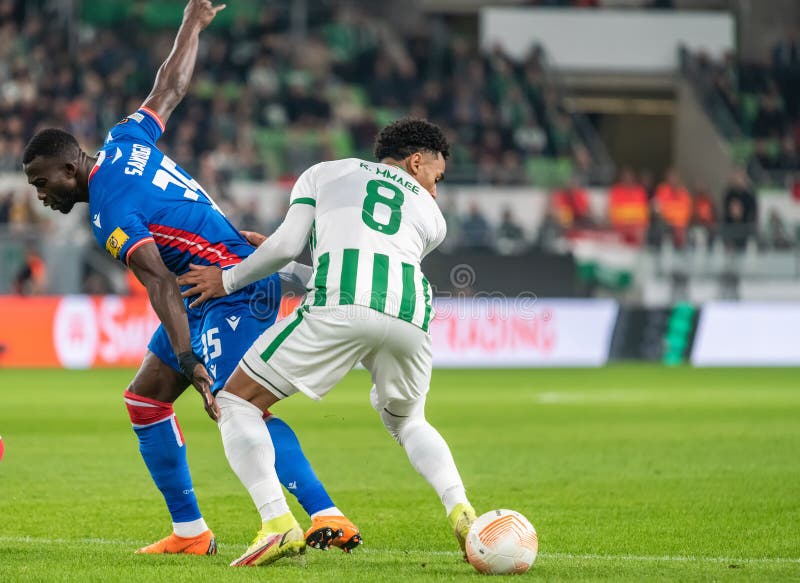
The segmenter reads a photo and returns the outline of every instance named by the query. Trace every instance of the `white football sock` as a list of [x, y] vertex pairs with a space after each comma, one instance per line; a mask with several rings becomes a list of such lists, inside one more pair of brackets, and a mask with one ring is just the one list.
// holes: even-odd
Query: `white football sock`
[[312, 519], [319, 516], [344, 516], [344, 514], [335, 506], [329, 508], [321, 510], [312, 514], [311, 517]]
[[219, 425], [225, 452], [230, 465], [250, 494], [260, 514], [263, 522], [289, 512], [289, 508], [282, 491], [275, 469], [275, 452], [271, 438], [262, 417], [263, 412], [247, 401], [222, 390], [216, 397], [221, 413]]
[[462, 503], [469, 504], [466, 495], [465, 490], [463, 486], [453, 486], [442, 493], [440, 497], [445, 507], [448, 517], [452, 511], [457, 505]]
[[458, 503], [468, 503], [463, 484], [448, 445], [436, 429], [423, 418], [422, 420], [413, 420], [400, 429], [398, 439], [405, 449], [409, 459], [414, 467], [428, 482], [435, 490], [444, 504], [448, 515]]
[[193, 521], [185, 522], [173, 522], [173, 529], [175, 534], [180, 537], [187, 538], [192, 538], [198, 536], [208, 530], [208, 526], [202, 517]]

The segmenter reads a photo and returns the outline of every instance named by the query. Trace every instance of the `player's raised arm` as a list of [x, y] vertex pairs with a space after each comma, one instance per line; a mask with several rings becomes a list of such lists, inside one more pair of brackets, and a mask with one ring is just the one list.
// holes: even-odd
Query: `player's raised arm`
[[192, 77], [198, 51], [199, 33], [209, 25], [219, 11], [225, 8], [225, 5], [215, 6], [208, 0], [189, 0], [184, 11], [183, 21], [179, 29], [171, 52], [158, 71], [153, 88], [142, 106], [154, 110], [165, 124], [175, 108], [186, 95]]
[[211, 418], [216, 421], [219, 416], [219, 411], [210, 390], [212, 382], [204, 366], [193, 353], [187, 315], [175, 278], [165, 265], [154, 243], [146, 243], [135, 249], [128, 259], [129, 267], [146, 288], [151, 304], [167, 332], [174, 352], [178, 358], [182, 371], [187, 378], [203, 396], [205, 409]]

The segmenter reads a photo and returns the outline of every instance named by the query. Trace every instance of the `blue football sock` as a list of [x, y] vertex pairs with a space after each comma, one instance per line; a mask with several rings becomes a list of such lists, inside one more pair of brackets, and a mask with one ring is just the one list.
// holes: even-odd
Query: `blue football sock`
[[295, 496], [307, 514], [311, 515], [334, 506], [333, 501], [316, 475], [304, 453], [294, 432], [287, 424], [277, 417], [267, 417], [266, 424], [274, 445], [276, 458], [275, 467], [278, 476], [281, 483], [289, 492]]
[[125, 392], [125, 400], [139, 443], [139, 450], [156, 485], [163, 495], [174, 523], [185, 523], [200, 519], [201, 515], [193, 487], [186, 456], [186, 446], [171, 403], [164, 403]]

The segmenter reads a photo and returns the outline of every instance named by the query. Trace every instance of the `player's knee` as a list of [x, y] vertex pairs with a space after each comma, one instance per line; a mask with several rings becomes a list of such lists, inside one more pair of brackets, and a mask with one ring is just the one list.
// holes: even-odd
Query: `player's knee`
[[262, 445], [264, 439], [259, 435], [255, 435], [251, 432], [241, 430], [241, 428], [234, 423], [230, 423], [235, 417], [240, 416], [262, 418], [263, 412], [251, 403], [225, 390], [223, 390], [216, 394], [216, 399], [221, 414], [219, 422], [219, 426], [222, 431], [223, 425], [227, 427], [229, 431], [233, 431], [237, 434], [241, 447], [258, 447]]
[[175, 414], [171, 403], [167, 402], [163, 402], [134, 393], [130, 390], [126, 390], [123, 397], [129, 416], [134, 427], [144, 427], [161, 422]]
[[387, 405], [380, 411], [380, 415], [384, 425], [389, 433], [398, 444], [403, 445], [405, 436], [415, 427], [426, 423], [423, 408], [411, 408], [403, 415], [393, 412]]

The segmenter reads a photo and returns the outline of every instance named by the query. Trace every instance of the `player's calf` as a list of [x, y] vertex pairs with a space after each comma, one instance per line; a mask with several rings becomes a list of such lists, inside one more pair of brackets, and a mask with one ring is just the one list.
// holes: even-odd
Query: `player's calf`
[[140, 452], [153, 480], [163, 495], [172, 518], [174, 535], [190, 540], [210, 530], [201, 515], [194, 490], [186, 456], [186, 448], [183, 436], [173, 410], [172, 403], [161, 402], [126, 391], [124, 395], [125, 402], [133, 427], [138, 439]]

